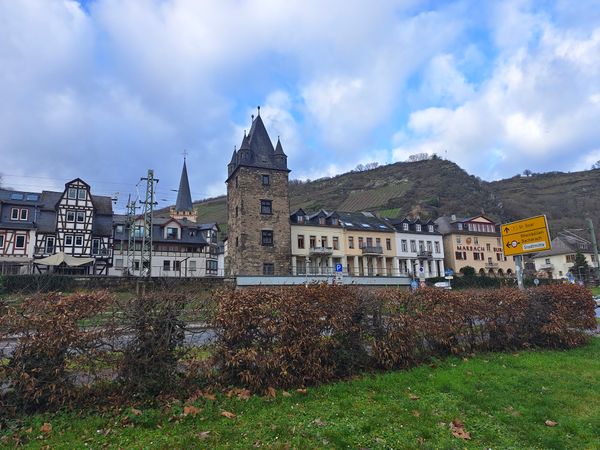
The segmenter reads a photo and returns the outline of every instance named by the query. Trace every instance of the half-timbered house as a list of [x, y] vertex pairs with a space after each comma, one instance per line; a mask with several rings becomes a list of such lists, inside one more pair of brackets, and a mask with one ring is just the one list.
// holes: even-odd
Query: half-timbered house
[[22, 274], [30, 272], [35, 238], [36, 219], [39, 214], [40, 193], [35, 193], [0, 189], [0, 274]]
[[[61, 192], [43, 191], [40, 200], [40, 206], [34, 255], [34, 263], [39, 271], [56, 271], [86, 274], [108, 274], [108, 269], [112, 264], [112, 198], [105, 196], [92, 195], [90, 186], [82, 180], [78, 178], [65, 184], [65, 190]], [[56, 258], [48, 259], [54, 255], [65, 255], [69, 257], [67, 261], [59, 262]]]

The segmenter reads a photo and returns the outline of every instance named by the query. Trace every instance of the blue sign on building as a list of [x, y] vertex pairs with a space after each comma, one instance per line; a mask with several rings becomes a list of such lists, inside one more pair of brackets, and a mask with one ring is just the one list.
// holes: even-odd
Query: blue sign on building
[[343, 265], [340, 263], [336, 263], [335, 270], [340, 273], [343, 272]]

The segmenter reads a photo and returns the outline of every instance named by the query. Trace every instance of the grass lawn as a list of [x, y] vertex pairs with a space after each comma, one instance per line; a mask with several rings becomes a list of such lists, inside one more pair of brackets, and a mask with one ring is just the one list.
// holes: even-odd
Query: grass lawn
[[593, 295], [600, 295], [600, 287], [592, 287], [591, 290]]
[[[202, 398], [193, 404], [199, 411], [195, 414], [183, 415], [183, 405], [177, 404], [163, 409], [129, 408], [121, 412], [76, 414], [68, 413], [38, 415], [27, 418], [20, 425], [3, 432], [0, 445], [14, 445], [14, 439], [19, 437], [31, 447], [72, 448], [92, 447], [155, 448], [328, 448], [598, 448], [600, 444], [600, 338], [594, 338], [589, 346], [569, 351], [538, 351], [511, 353], [486, 354], [465, 360], [452, 357], [435, 365], [356, 379], [309, 389], [306, 394], [291, 391], [290, 398], [277, 391], [277, 398], [253, 397], [248, 400], [231, 399], [219, 394], [215, 401]], [[455, 419], [462, 421], [471, 439], [466, 440], [453, 436], [450, 423]], [[51, 431], [41, 432], [41, 426], [46, 422], [52, 425]], [[232, 419], [220, 414], [225, 411], [236, 414]], [[558, 422], [553, 428], [544, 424], [546, 420]]]

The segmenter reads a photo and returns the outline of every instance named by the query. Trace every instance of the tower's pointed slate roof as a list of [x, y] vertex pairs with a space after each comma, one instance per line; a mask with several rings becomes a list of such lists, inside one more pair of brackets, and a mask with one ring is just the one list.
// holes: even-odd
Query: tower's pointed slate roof
[[276, 148], [274, 148], [263, 121], [259, 113], [256, 117], [253, 116], [252, 124], [248, 134], [244, 134], [244, 137], [238, 151], [233, 153], [231, 161], [228, 166], [228, 176], [231, 177], [238, 167], [243, 166], [288, 171], [287, 165], [287, 157], [284, 152], [279, 137], [277, 143]]
[[193, 207], [188, 177], [186, 163], [185, 158], [184, 161], [178, 192], [175, 208], [176, 212], [192, 211]]

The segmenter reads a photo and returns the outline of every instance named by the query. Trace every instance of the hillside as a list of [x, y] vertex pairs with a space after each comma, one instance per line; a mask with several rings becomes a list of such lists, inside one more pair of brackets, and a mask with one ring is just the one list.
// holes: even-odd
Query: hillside
[[[581, 228], [585, 226], [584, 215], [588, 213], [600, 228], [600, 170], [565, 173], [556, 172], [525, 177], [518, 177], [492, 182], [486, 182], [470, 175], [453, 162], [444, 160], [428, 160], [428, 161], [396, 163], [361, 172], [353, 172], [309, 182], [294, 182], [290, 184], [290, 207], [292, 211], [300, 207], [308, 211], [315, 211], [321, 208], [348, 211], [370, 210], [388, 217], [396, 217], [410, 215], [425, 218], [436, 218], [441, 215], [469, 216], [484, 212], [496, 220], [504, 222], [540, 214], [547, 214], [553, 234], [564, 228]], [[225, 196], [195, 203], [201, 222], [214, 221], [226, 225]]]

